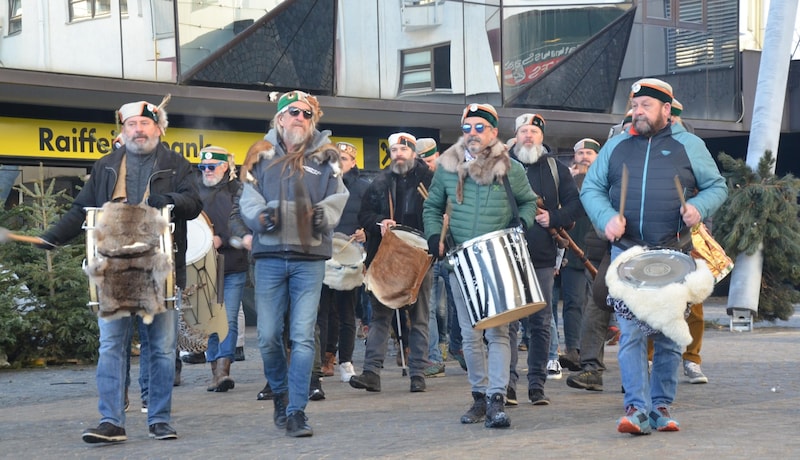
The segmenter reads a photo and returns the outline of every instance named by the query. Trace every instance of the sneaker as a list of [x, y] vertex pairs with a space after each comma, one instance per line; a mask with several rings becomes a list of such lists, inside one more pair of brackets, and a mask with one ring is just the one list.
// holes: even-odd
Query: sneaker
[[487, 407], [486, 395], [482, 393], [472, 392], [473, 404], [467, 412], [462, 416], [460, 420], [462, 424], [471, 424], [480, 422], [485, 418]]
[[370, 392], [381, 392], [380, 375], [365, 370], [362, 374], [351, 377], [349, 383], [351, 387], [358, 389], [364, 389]]
[[528, 349], [527, 344], [523, 341], [518, 344], [518, 351], [522, 351], [523, 352], [528, 351]]
[[276, 426], [280, 428], [285, 428], [287, 425], [287, 420], [286, 409], [288, 405], [288, 393], [282, 393], [280, 394], [275, 394], [273, 400], [274, 408], [273, 419]]
[[577, 374], [572, 374], [567, 378], [566, 382], [569, 387], [588, 390], [591, 391], [603, 391], [602, 373], [598, 371], [595, 370], [591, 371], [584, 371]]
[[518, 402], [516, 393], [515, 389], [509, 386], [507, 387], [506, 400], [506, 405], [509, 406], [517, 406]]
[[345, 363], [340, 363], [339, 368], [340, 374], [340, 378], [342, 382], [349, 382], [350, 378], [356, 375], [352, 362], [343, 362]]
[[504, 398], [502, 394], [497, 393], [487, 398], [487, 405], [485, 417], [485, 428], [506, 428], [510, 426], [510, 419], [504, 411]]
[[242, 347], [236, 347], [234, 355], [234, 361], [245, 361], [245, 357], [244, 348]]
[[651, 426], [647, 414], [643, 411], [638, 409], [633, 406], [629, 406], [626, 413], [618, 422], [617, 431], [621, 433], [627, 433], [635, 435], [646, 435], [651, 433]]
[[206, 358], [205, 353], [201, 352], [197, 353], [189, 353], [185, 355], [181, 356], [181, 361], [187, 364], [202, 364], [206, 363]]
[[580, 356], [578, 350], [574, 349], [570, 349], [566, 354], [559, 355], [559, 362], [562, 368], [566, 368], [571, 371], [581, 371], [580, 360]]
[[606, 345], [613, 346], [618, 344], [621, 332], [617, 326], [609, 326], [607, 330], [606, 341]]
[[259, 392], [257, 396], [257, 400], [272, 400], [274, 396], [274, 394], [270, 386], [269, 382], [267, 382], [264, 388]]
[[465, 372], [467, 371], [467, 367], [462, 349], [457, 351], [451, 351], [451, 355], [453, 359], [454, 359], [458, 362], [460, 366]]
[[426, 385], [425, 378], [421, 376], [411, 376], [410, 381], [410, 392], [414, 393], [417, 392], [426, 392]]
[[651, 411], [649, 416], [650, 420], [650, 426], [658, 431], [679, 431], [679, 423], [671, 417], [667, 407], [661, 406], [656, 408], [656, 410]]
[[309, 437], [313, 435], [313, 431], [307, 422], [307, 418], [302, 410], [298, 410], [288, 416], [286, 424], [286, 435], [292, 437]]
[[691, 361], [685, 360], [683, 362], [684, 374], [689, 378], [689, 382], [693, 384], [703, 384], [708, 383], [708, 379], [701, 370], [700, 365]]
[[170, 440], [177, 439], [177, 434], [175, 430], [167, 423], [155, 423], [149, 426], [149, 437], [153, 438], [157, 440]]
[[550, 400], [545, 395], [542, 389], [529, 389], [528, 394], [530, 402], [534, 405], [550, 405]]
[[126, 433], [124, 428], [116, 426], [108, 422], [103, 422], [96, 428], [86, 429], [82, 434], [83, 441], [87, 443], [109, 443], [126, 441], [127, 439]]
[[445, 376], [445, 364], [442, 362], [438, 362], [436, 363], [432, 363], [424, 369], [424, 375], [426, 378], [433, 377], [441, 377]]
[[550, 379], [557, 380], [562, 378], [562, 368], [558, 360], [549, 360], [547, 364], [547, 375], [546, 377], [549, 381]]
[[325, 394], [322, 388], [322, 380], [320, 377], [312, 376], [309, 387], [309, 394], [308, 398], [312, 401], [319, 401], [325, 399]]
[[141, 413], [148, 413], [147, 401], [146, 400], [142, 400], [141, 407]]

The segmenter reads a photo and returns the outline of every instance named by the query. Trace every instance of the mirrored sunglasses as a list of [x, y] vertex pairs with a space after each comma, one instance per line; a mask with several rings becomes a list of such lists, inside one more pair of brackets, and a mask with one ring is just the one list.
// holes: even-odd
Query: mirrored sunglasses
[[486, 127], [487, 126], [482, 123], [478, 123], [474, 125], [473, 125], [466, 123], [461, 126], [463, 133], [467, 134], [471, 133], [473, 127], [475, 131], [480, 134], [481, 132], [482, 134]]
[[313, 115], [311, 111], [309, 110], [302, 110], [296, 107], [292, 107], [294, 106], [288, 108], [287, 112], [288, 112], [290, 116], [295, 117], [302, 113], [304, 118], [307, 120], [311, 119]]
[[198, 164], [197, 166], [200, 171], [204, 171], [208, 170], [212, 172], [214, 172], [217, 167], [225, 163], [223, 162], [219, 162], [215, 164]]

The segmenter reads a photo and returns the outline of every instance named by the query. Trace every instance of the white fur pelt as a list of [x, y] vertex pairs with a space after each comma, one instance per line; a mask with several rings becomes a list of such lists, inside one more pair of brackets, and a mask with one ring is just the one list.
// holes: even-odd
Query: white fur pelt
[[637, 288], [619, 279], [618, 266], [636, 256], [648, 250], [641, 246], [634, 246], [622, 253], [611, 262], [606, 277], [606, 281], [611, 297], [622, 299], [636, 318], [662, 333], [682, 347], [689, 345], [692, 339], [684, 314], [688, 305], [702, 302], [712, 293], [714, 285], [714, 277], [703, 260], [695, 259], [696, 270], [688, 274], [683, 282], [677, 282], [657, 288]]

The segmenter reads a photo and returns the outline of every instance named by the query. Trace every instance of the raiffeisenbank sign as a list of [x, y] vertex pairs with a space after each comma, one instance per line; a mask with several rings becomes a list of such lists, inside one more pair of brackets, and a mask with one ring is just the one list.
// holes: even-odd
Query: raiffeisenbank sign
[[[0, 117], [0, 156], [87, 161], [96, 160], [113, 151], [112, 142], [116, 135], [116, 126], [112, 124], [92, 123], [24, 118]], [[202, 148], [211, 145], [223, 147], [234, 154], [236, 164], [242, 164], [247, 151], [252, 144], [263, 138], [264, 133], [227, 131], [208, 129], [192, 129], [168, 127], [167, 132], [161, 139], [166, 146], [187, 158], [190, 162], [200, 163], [199, 153]], [[335, 141], [346, 141], [355, 145], [359, 152], [358, 164], [363, 164], [363, 138], [335, 138]]]

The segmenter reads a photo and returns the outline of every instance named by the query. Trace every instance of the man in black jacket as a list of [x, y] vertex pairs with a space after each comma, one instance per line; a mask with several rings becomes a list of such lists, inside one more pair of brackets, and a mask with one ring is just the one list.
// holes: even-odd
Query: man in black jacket
[[[177, 248], [174, 257], [176, 285], [182, 289], [185, 285], [186, 221], [195, 218], [202, 209], [191, 165], [187, 160], [177, 153], [166, 148], [160, 141], [168, 123], [164, 107], [169, 98], [165, 98], [159, 106], [142, 101], [125, 104], [116, 113], [124, 145], [96, 162], [90, 178], [74, 201], [70, 210], [42, 236], [44, 249], [52, 249], [69, 241], [81, 233], [87, 207], [99, 207], [110, 201], [126, 202], [133, 205], [143, 203], [159, 209], [172, 204], [173, 237]], [[126, 316], [115, 320], [99, 319], [100, 341], [97, 381], [101, 422], [98, 427], [85, 430], [81, 438], [89, 444], [126, 441], [124, 401], [128, 347], [134, 317]], [[177, 336], [177, 310], [171, 309], [155, 315], [151, 323], [146, 325], [149, 342], [149, 386], [147, 422], [149, 426], [149, 436], [158, 439], [175, 439], [178, 435], [169, 424], [171, 415], [172, 390], [175, 377], [175, 359]]]

